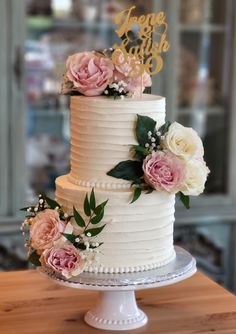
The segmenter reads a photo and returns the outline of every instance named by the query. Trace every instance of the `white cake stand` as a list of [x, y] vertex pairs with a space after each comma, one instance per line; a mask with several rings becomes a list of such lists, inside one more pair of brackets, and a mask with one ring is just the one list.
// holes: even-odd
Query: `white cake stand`
[[68, 280], [51, 272], [46, 271], [40, 266], [40, 271], [45, 274], [54, 281], [60, 284], [68, 287], [100, 291], [100, 296], [96, 306], [89, 310], [85, 315], [85, 322], [91, 326], [96, 328], [108, 330], [126, 330], [135, 329], [143, 326], [147, 323], [148, 319], [144, 312], [137, 307], [134, 290], [144, 289], [165, 286], [179, 282], [192, 276], [196, 271], [196, 261], [188, 252], [181, 248], [176, 246], [175, 248], [176, 254], [176, 258], [171, 262], [163, 267], [146, 271], [133, 273], [115, 274], [99, 274], [85, 272], [76, 277]]

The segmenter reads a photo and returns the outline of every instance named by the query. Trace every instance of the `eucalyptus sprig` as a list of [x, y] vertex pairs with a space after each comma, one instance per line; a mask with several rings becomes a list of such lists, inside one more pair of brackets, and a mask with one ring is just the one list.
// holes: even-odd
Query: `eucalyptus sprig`
[[25, 217], [27, 218], [31, 218], [36, 216], [37, 214], [38, 213], [47, 209], [50, 209], [55, 210], [58, 212], [60, 219], [64, 221], [66, 223], [68, 223], [73, 216], [66, 213], [64, 211], [59, 203], [55, 200], [50, 198], [43, 194], [40, 194], [38, 198], [38, 204], [34, 206], [30, 206], [26, 207], [20, 209], [20, 211], [24, 211], [28, 212], [28, 216]]
[[82, 232], [78, 235], [68, 234], [63, 234], [75, 247], [83, 250], [89, 248], [93, 249], [98, 247], [103, 243], [92, 243], [86, 244], [86, 241], [84, 241], [84, 236], [89, 238], [94, 237], [101, 233], [104, 228], [107, 224], [97, 227], [93, 227], [99, 224], [102, 220], [104, 216], [104, 210], [108, 200], [103, 202], [96, 206], [96, 200], [94, 190], [93, 188], [89, 197], [87, 193], [83, 204], [84, 214], [87, 218], [88, 216], [87, 220], [83, 218], [81, 214], [77, 211], [75, 207], [73, 207], [73, 217], [77, 225], [82, 228]]

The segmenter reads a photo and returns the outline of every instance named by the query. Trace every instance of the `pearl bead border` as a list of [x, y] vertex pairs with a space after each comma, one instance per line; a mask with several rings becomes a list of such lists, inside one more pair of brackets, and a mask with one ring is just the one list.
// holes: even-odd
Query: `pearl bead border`
[[112, 183], [101, 181], [92, 182], [83, 180], [75, 179], [73, 176], [69, 175], [68, 176], [68, 180], [72, 183], [79, 186], [87, 187], [91, 188], [92, 187], [103, 189], [110, 189], [114, 190], [125, 189], [130, 189], [130, 183]]
[[92, 312], [93, 311], [88, 311], [86, 315], [86, 317], [94, 321], [95, 322], [106, 325], [121, 325], [121, 326], [125, 325], [132, 324], [143, 321], [146, 317], [144, 313], [141, 311], [139, 311], [138, 315], [135, 317], [127, 319], [116, 320], [114, 319], [108, 319], [94, 315]]
[[167, 259], [161, 262], [153, 263], [145, 265], [131, 267], [107, 267], [100, 265], [99, 267], [97, 266], [89, 266], [85, 267], [85, 272], [96, 273], [114, 274], [127, 273], [131, 273], [149, 270], [159, 268], [166, 265], [175, 259], [176, 255], [175, 251], [173, 249], [173, 252], [171, 256]]

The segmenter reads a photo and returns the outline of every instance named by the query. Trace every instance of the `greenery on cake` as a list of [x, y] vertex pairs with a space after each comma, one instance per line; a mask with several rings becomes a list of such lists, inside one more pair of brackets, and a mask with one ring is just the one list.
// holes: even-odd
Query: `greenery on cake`
[[136, 201], [140, 196], [142, 192], [150, 193], [154, 190], [171, 194], [178, 194], [185, 207], [189, 209], [189, 195], [197, 196], [204, 191], [205, 184], [209, 170], [203, 158], [204, 152], [202, 142], [200, 138], [192, 128], [187, 128], [176, 122], [173, 123], [167, 122], [158, 128], [155, 120], [147, 116], [137, 115], [137, 120], [135, 129], [136, 139], [138, 144], [131, 147], [131, 155], [133, 159], [120, 162], [106, 174], [113, 177], [131, 181], [131, 187], [134, 189], [132, 203]]
[[84, 270], [87, 265], [98, 263], [98, 258], [99, 252], [98, 248], [102, 243], [98, 242], [96, 238], [103, 230], [107, 224], [101, 224], [104, 216], [105, 207], [108, 201], [107, 200], [97, 205], [94, 190], [93, 188], [90, 195], [86, 194], [83, 205], [83, 214], [80, 214], [74, 206], [71, 214], [66, 213], [59, 203], [43, 195], [39, 195], [39, 199], [37, 205], [23, 208], [20, 210], [28, 212], [22, 226], [23, 235], [28, 234], [28, 239], [26, 239], [25, 245], [28, 249], [29, 261], [37, 266], [42, 266], [47, 269], [60, 274], [68, 278], [79, 275]]
[[[96, 51], [76, 53], [68, 57], [66, 64], [66, 71], [64, 75], [64, 81], [62, 85], [61, 94], [74, 95], [95, 96], [104, 95], [108, 97], [123, 98], [126, 96], [132, 96], [139, 95], [146, 87], [150, 87], [152, 83], [150, 75], [145, 71], [139, 75], [140, 67], [140, 61], [133, 56], [126, 55], [124, 59], [124, 54], [119, 50], [114, 51], [111, 47], [100, 52]], [[116, 52], [116, 63], [113, 62], [112, 57], [113, 52]]]

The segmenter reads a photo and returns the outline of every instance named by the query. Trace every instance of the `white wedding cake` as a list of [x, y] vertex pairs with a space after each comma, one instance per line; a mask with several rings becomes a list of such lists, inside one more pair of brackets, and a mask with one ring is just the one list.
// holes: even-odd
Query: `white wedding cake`
[[90, 192], [93, 187], [99, 202], [109, 199], [106, 209], [103, 222], [107, 224], [102, 233], [97, 237], [97, 241], [105, 243], [99, 247], [99, 266], [89, 266], [86, 270], [110, 273], [116, 273], [140, 271], [158, 267], [168, 263], [175, 257], [173, 242], [173, 230], [175, 195], [155, 191], [148, 195], [143, 193], [137, 202], [130, 204], [132, 197], [132, 192], [129, 181], [113, 178], [106, 173], [122, 160], [130, 158], [130, 144], [136, 144], [134, 133], [134, 126], [137, 114], [154, 118], [159, 128], [165, 121], [165, 98], [159, 96], [143, 94], [142, 98], [113, 99], [101, 96], [95, 97], [75, 96], [71, 97], [70, 111], [71, 119], [71, 172], [67, 175], [56, 178], [56, 199], [67, 213], [71, 213], [73, 206], [82, 212], [84, 195]]
[[[151, 86], [151, 77], [137, 58], [131, 55], [112, 50], [100, 52], [85, 52], [74, 54], [67, 59], [62, 93], [70, 95], [71, 159], [71, 172], [56, 179], [56, 199], [51, 199], [40, 193], [37, 205], [21, 209], [28, 212], [22, 226], [23, 231], [28, 228], [30, 237], [26, 241], [30, 262], [63, 276], [67, 279], [78, 276], [84, 271], [103, 273], [122, 273], [143, 271], [163, 266], [175, 259], [173, 236], [175, 193], [188, 209], [190, 195], [196, 196], [203, 192], [209, 170], [203, 158], [204, 153], [202, 141], [194, 130], [183, 126], [177, 122], [171, 123], [165, 120], [165, 97], [143, 94], [144, 89]], [[137, 69], [141, 70], [139, 75], [134, 75]]]

